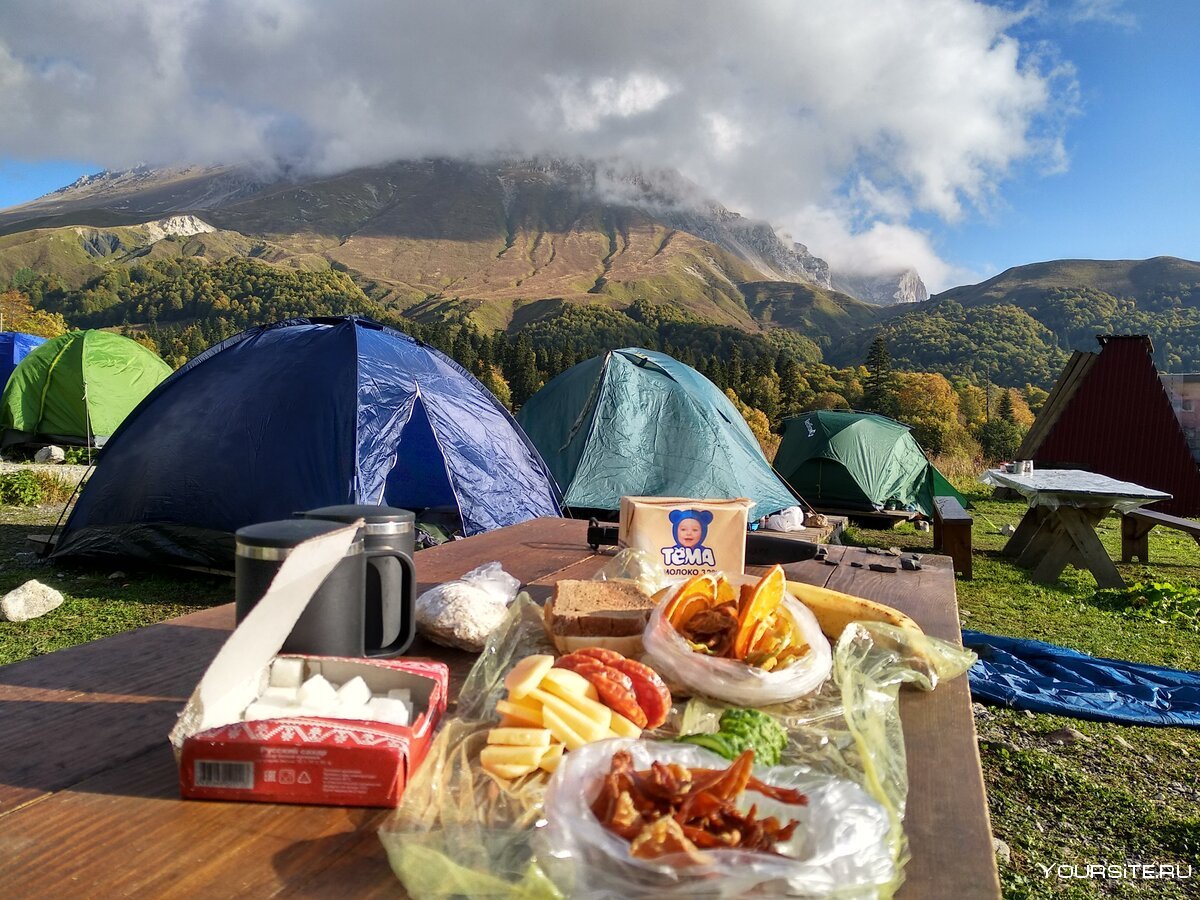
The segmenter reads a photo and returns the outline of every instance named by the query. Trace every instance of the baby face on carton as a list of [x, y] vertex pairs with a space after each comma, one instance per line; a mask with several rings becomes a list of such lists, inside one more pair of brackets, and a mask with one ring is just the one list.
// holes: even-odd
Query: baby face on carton
[[711, 501], [677, 498], [622, 498], [621, 545], [648, 551], [660, 560], [668, 575], [678, 577], [719, 570], [741, 572], [744, 561], [744, 544], [748, 501]]

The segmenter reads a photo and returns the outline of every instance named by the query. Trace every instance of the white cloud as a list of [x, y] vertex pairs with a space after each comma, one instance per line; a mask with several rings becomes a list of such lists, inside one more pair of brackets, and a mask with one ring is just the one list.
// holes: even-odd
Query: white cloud
[[[0, 157], [88, 158], [115, 169], [139, 162], [261, 162], [281, 158], [323, 173], [412, 156], [517, 153], [619, 157], [644, 167], [675, 168], [728, 206], [797, 229], [815, 210], [838, 227], [795, 233], [815, 251], [837, 259], [853, 244], [880, 260], [911, 251], [925, 276], [946, 263], [909, 223], [918, 212], [955, 222], [972, 209], [986, 207], [1014, 166], [1031, 160], [1050, 168], [1064, 165], [1061, 110], [1071, 99], [1072, 73], [1021, 46], [1008, 32], [1023, 14], [969, 0], [845, 0], [841, 2], [666, 0], [653, 2], [535, 3], [528, 0], [342, 0], [131, 0], [105, 9], [80, 0], [5, 0], [0, 18]], [[1117, 4], [1080, 0], [1078, 15], [1120, 14]]]

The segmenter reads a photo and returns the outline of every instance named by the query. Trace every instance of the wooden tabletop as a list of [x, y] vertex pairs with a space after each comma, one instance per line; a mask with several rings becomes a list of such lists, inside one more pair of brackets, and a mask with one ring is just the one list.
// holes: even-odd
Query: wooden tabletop
[[[394, 896], [402, 894], [376, 834], [387, 810], [179, 801], [177, 771], [166, 737], [178, 712], [234, 624], [230, 604], [0, 668], [0, 881], [6, 897], [84, 895], [109, 897]], [[900, 898], [996, 898], [999, 889], [967, 681], [963, 676], [930, 692], [902, 691], [901, 708], [910, 785], [905, 827], [912, 849]], [[421, 590], [497, 558], [541, 600], [560, 577], [590, 577], [605, 561], [584, 544], [585, 521], [543, 519], [421, 552], [415, 557]], [[879, 560], [862, 551], [830, 546], [831, 567], [814, 561], [786, 566], [789, 577], [886, 602], [910, 613], [931, 634], [958, 642], [959, 628], [953, 578], [947, 558], [926, 556], [922, 572], [871, 573], [864, 565]], [[453, 697], [474, 656], [419, 643], [410, 653], [438, 656], [451, 664]]]

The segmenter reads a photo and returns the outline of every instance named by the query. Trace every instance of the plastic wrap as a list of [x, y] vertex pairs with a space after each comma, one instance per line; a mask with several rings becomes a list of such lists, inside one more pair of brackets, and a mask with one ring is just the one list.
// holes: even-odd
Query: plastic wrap
[[[658, 671], [673, 688], [679, 686], [689, 693], [697, 693], [744, 706], [760, 706], [790, 701], [816, 690], [829, 676], [832, 664], [831, 649], [814, 615], [801, 603], [786, 593], [783, 601], [810, 647], [809, 653], [787, 666], [769, 672], [734, 659], [718, 658], [695, 652], [663, 615], [665, 603], [660, 603], [653, 611], [644, 633], [645, 661]], [[757, 578], [731, 575], [730, 579], [735, 585], [757, 582]]]
[[415, 615], [417, 627], [422, 635], [439, 644], [471, 651], [481, 650], [490, 634], [503, 623], [507, 614], [507, 608], [516, 596], [520, 585], [519, 580], [505, 572], [500, 562], [490, 562], [474, 569], [455, 580], [446, 582], [421, 594], [415, 601]]
[[744, 810], [755, 804], [761, 817], [774, 816], [782, 822], [795, 819], [802, 823], [790, 840], [779, 845], [779, 855], [733, 849], [705, 851], [714, 864], [682, 868], [666, 859], [636, 859], [629, 854], [629, 842], [603, 828], [590, 809], [617, 750], [629, 750], [635, 769], [646, 769], [654, 760], [692, 767], [725, 769], [731, 762], [705, 749], [690, 745], [646, 741], [610, 740], [582, 747], [568, 755], [548, 785], [544, 807], [545, 826], [536, 840], [556, 883], [562, 884], [573, 897], [608, 898], [690, 896], [717, 886], [722, 896], [741, 896], [755, 891], [765, 896], [875, 896], [879, 888], [894, 881], [896, 864], [888, 845], [890, 822], [886, 808], [849, 779], [811, 772], [804, 766], [755, 767], [755, 775], [768, 784], [802, 790], [809, 800], [806, 806], [788, 805], [747, 790], [737, 804]]
[[659, 558], [644, 550], [625, 548], [616, 553], [592, 578], [597, 581], [618, 580], [633, 580], [646, 593], [652, 595], [672, 584], [672, 579], [667, 576]]
[[[562, 856], [552, 856], [540, 833], [545, 827], [543, 807], [548, 778], [535, 774], [511, 783], [498, 780], [479, 770], [478, 753], [486, 741], [486, 730], [496, 724], [495, 702], [504, 695], [503, 677], [516, 661], [530, 654], [551, 652], [537, 605], [523, 594], [513, 603], [503, 626], [492, 635], [460, 693], [457, 715], [442, 727], [425, 761], [411, 778], [399, 807], [379, 832], [393, 868], [413, 898], [483, 897], [550, 898], [588, 894], [574, 886], [597, 883], [593, 863], [566, 850]], [[893, 865], [887, 883], [837, 893], [837, 897], [888, 898], [900, 884], [907, 851], [902, 825], [908, 783], [898, 699], [901, 683], [913, 681], [923, 688], [966, 671], [975, 654], [926, 636], [919, 651], [910, 647], [905, 630], [873, 624], [848, 626], [833, 652], [833, 677], [814, 694], [766, 709], [784, 723], [790, 734], [782, 765], [801, 768], [815, 777], [837, 778], [856, 785], [887, 813], [886, 852]], [[713, 728], [723, 706], [708, 700], [694, 700], [684, 709], [676, 709], [656, 738], [700, 729], [711, 715]], [[704, 883], [704, 895], [737, 895], [744, 885], [715, 880]], [[660, 895], [654, 891], [625, 890], [621, 900]]]

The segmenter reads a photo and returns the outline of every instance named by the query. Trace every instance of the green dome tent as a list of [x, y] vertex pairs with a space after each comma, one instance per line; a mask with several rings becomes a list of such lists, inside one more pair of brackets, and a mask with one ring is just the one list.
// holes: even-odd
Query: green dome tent
[[870, 511], [884, 509], [890, 500], [900, 508], [913, 508], [931, 518], [934, 496], [954, 496], [966, 507], [969, 503], [929, 461], [907, 426], [883, 416], [860, 412], [823, 410], [785, 418], [783, 438], [774, 462], [776, 469], [800, 495], [817, 508]]
[[751, 516], [766, 515], [796, 504], [796, 498], [772, 471], [748, 425], [727, 397], [700, 373], [663, 353], [628, 347], [581, 362], [549, 382], [526, 403], [517, 418], [564, 491], [564, 505], [580, 509], [618, 510], [621, 496], [675, 496], [701, 498], [750, 498], [757, 504]]
[[40, 442], [101, 446], [127, 416], [173, 370], [155, 354], [135, 341], [110, 332], [90, 330], [71, 332], [48, 341], [31, 351], [15, 368], [0, 398], [0, 427], [4, 428], [0, 445]]

